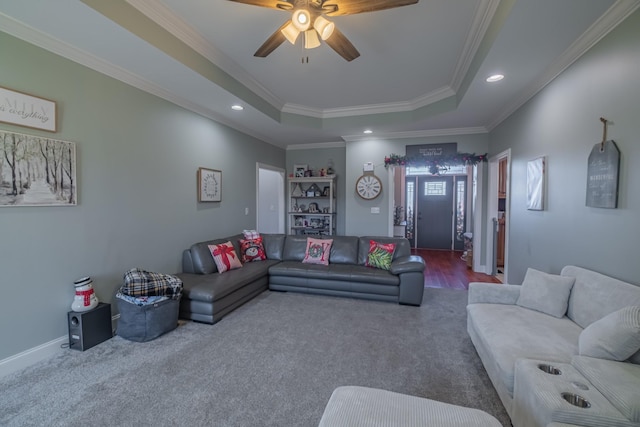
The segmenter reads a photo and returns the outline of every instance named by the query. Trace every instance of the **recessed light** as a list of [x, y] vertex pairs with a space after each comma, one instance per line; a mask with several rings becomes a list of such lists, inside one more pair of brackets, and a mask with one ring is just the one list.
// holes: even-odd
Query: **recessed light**
[[372, 130], [368, 129], [366, 131], [365, 129], [363, 133], [366, 134], [371, 134], [373, 133]]
[[490, 75], [486, 80], [488, 82], [496, 82], [502, 80], [504, 77], [504, 75], [500, 74]]
[[237, 105], [233, 105], [231, 108], [236, 111], [241, 111], [245, 108], [243, 106], [239, 105], [235, 104]]

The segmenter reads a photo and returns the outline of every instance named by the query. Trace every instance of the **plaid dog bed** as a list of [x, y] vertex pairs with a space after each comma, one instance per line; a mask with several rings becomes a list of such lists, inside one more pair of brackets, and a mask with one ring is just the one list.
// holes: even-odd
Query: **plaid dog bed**
[[159, 273], [151, 272], [137, 268], [133, 268], [124, 274], [124, 283], [119, 291], [123, 294], [133, 297], [160, 296], [166, 296], [172, 299], [180, 299], [183, 286], [181, 279], [175, 276]]

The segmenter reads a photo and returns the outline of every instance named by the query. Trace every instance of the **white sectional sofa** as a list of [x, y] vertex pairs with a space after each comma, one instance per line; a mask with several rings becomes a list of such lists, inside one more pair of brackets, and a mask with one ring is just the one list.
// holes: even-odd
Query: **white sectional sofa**
[[576, 425], [585, 426], [640, 426], [640, 287], [577, 266], [565, 266], [558, 277], [529, 269], [522, 285], [507, 285], [472, 282], [469, 287], [467, 330], [487, 372], [515, 427]]

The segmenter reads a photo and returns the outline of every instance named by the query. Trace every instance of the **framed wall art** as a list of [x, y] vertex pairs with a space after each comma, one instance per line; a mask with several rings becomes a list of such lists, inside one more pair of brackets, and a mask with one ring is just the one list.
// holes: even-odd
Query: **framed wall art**
[[15, 133], [0, 130], [0, 207], [27, 206], [73, 206], [77, 204], [76, 153], [75, 143], [38, 136]]
[[198, 190], [198, 202], [221, 202], [221, 177], [222, 171], [211, 169], [200, 167], [197, 174]]
[[0, 122], [53, 132], [56, 132], [56, 102], [24, 93], [1, 87], [0, 88]]
[[305, 165], [298, 164], [294, 165], [294, 177], [305, 177], [305, 175], [308, 170], [308, 165]]
[[531, 160], [527, 164], [527, 210], [544, 210], [544, 199], [545, 177], [545, 157], [541, 157]]

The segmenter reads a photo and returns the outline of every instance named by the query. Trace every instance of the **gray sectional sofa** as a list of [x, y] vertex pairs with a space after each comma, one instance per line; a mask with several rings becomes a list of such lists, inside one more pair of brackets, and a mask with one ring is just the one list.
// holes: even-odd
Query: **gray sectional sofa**
[[[183, 273], [177, 275], [182, 279], [184, 288], [180, 306], [180, 317], [206, 323], [214, 323], [233, 310], [267, 289], [278, 291], [291, 291], [377, 300], [417, 306], [422, 304], [425, 262], [421, 257], [412, 255], [409, 240], [402, 238], [378, 237], [326, 236], [333, 240], [328, 265], [303, 264], [307, 240], [305, 236], [277, 234], [261, 234], [267, 259], [263, 261], [245, 263], [243, 267], [219, 274], [207, 245], [231, 241], [237, 253], [240, 254], [239, 241], [244, 235], [239, 234], [228, 237], [196, 243], [184, 251], [182, 257]], [[371, 240], [397, 244], [390, 271], [364, 266]]]
[[522, 286], [481, 283], [471, 283], [469, 287], [467, 314], [467, 330], [487, 372], [515, 427], [574, 425], [598, 427], [603, 426], [640, 426], [640, 318], [640, 287], [579, 267], [567, 266], [548, 283], [542, 275], [539, 282], [528, 280], [529, 270]]

